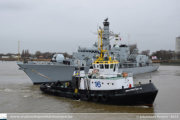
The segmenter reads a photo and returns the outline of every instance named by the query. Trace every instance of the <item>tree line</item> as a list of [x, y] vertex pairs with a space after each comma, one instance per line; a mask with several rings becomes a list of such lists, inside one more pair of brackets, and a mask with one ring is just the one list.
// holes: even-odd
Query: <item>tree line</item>
[[29, 55], [29, 50], [22, 50], [21, 58], [27, 57], [31, 57], [30, 53]]
[[169, 50], [169, 51], [164, 50], [160, 50], [160, 51], [153, 52], [151, 56], [157, 56], [157, 59], [164, 60], [173, 60], [180, 59], [180, 53], [177, 53], [174, 51]]
[[180, 59], [180, 53], [176, 53], [175, 51], [168, 50], [170, 51], [165, 50], [161, 50], [154, 52], [150, 55], [150, 50], [145, 50], [143, 51], [139, 54], [150, 56], [148, 57], [152, 58], [152, 56], [156, 56], [158, 58], [156, 59], [163, 60], [173, 60]]
[[[177, 53], [174, 51], [168, 50], [170, 51], [162, 50], [161, 50], [154, 52], [150, 55], [150, 50], [143, 50], [145, 51], [141, 51], [140, 54], [148, 56], [151, 58], [153, 57], [151, 56], [155, 56], [158, 58], [156, 59], [165, 60], [171, 60], [180, 59], [180, 52], [178, 53]], [[65, 58], [72, 58], [72, 55], [71, 55], [66, 52], [65, 53], [59, 52], [44, 52], [44, 53], [40, 51], [36, 51], [35, 54], [31, 54], [30, 55], [29, 50], [22, 50], [21, 58], [35, 58], [35, 57], [37, 58], [50, 59], [52, 58], [54, 54], [63, 54]], [[133, 53], [131, 52], [135, 49], [137, 49], [137, 45], [135, 44], [133, 45], [131, 45], [130, 48], [130, 53]], [[6, 56], [17, 55], [19, 54], [8, 53], [6, 54], [0, 53], [0, 56]]]
[[[22, 53], [18, 55], [20, 55], [22, 59], [25, 58], [33, 58], [31, 59], [36, 58], [40, 59], [38, 58], [46, 59], [50, 59], [56, 54], [63, 54], [65, 58], [72, 58], [72, 55], [71, 55], [66, 52], [65, 53], [59, 52], [46, 52], [36, 51], [35, 54], [30, 54], [28, 49], [26, 50], [22, 50]], [[10, 53], [5, 54], [1, 53], [0, 52], [0, 56], [10, 56], [11, 57], [13, 55], [17, 55], [19, 54]]]
[[66, 52], [65, 53], [59, 52], [51, 52], [53, 53], [49, 52], [45, 52], [43, 53], [39, 51], [36, 51], [34, 55], [35, 57], [40, 58], [51, 59], [52, 58], [54, 54], [63, 54], [65, 58], [72, 58], [72, 55], [71, 55]]

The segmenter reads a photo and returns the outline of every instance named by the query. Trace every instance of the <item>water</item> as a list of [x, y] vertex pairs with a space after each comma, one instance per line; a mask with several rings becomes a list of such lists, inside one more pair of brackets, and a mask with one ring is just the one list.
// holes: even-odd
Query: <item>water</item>
[[158, 70], [159, 71], [144, 74], [134, 75], [134, 83], [139, 83], [137, 82], [145, 83], [149, 82], [150, 74], [152, 77], [152, 81], [158, 89], [159, 91], [156, 98], [153, 107], [141, 106], [123, 106], [107, 105], [90, 102], [75, 100], [42, 94], [42, 93], [39, 89], [39, 85], [33, 85], [31, 81], [27, 75], [22, 71], [18, 70], [18, 67], [15, 62], [0, 62], [0, 113], [58, 113], [178, 113], [180, 110], [180, 92], [179, 94], [180, 88], [179, 86], [180, 82], [180, 66], [160, 66]]

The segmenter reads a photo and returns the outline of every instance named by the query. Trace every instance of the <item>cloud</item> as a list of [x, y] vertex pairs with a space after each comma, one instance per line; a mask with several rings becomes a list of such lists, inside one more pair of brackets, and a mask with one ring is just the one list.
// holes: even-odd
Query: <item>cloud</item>
[[16, 0], [14, 1], [10, 0], [6, 1], [2, 0], [0, 2], [0, 11], [12, 11], [19, 10], [17, 11], [22, 10], [30, 9], [33, 7], [31, 6], [25, 2]]
[[[21, 44], [21, 49], [29, 49], [30, 53], [35, 53], [35, 51], [39, 50], [43, 52], [49, 51], [50, 52], [66, 52], [71, 53], [77, 50], [79, 45], [87, 47], [91, 47], [93, 42], [97, 41], [97, 36], [92, 33], [97, 31], [97, 24], [102, 27], [104, 19], [108, 17], [110, 24], [110, 30], [116, 33], [121, 33], [122, 40], [116, 43], [120, 44], [127, 43], [128, 39], [128, 34], [130, 34], [131, 43], [137, 43], [140, 50], [144, 50], [149, 49], [152, 51], [161, 50], [159, 49], [175, 50], [175, 37], [179, 36], [180, 26], [179, 22], [180, 20], [180, 9], [179, 5], [180, 1], [171, 1], [161, 0], [157, 1], [147, 0], [134, 0], [136, 1], [128, 0], [112, 0], [114, 1], [106, 0], [59, 0], [0, 0], [0, 14], [1, 18], [0, 27], [0, 37], [1, 43], [0, 52], [4, 53], [17, 51], [17, 47], [16, 45], [20, 40]], [[112, 46], [115, 42], [114, 39], [110, 40]], [[154, 42], [161, 43], [160, 45]]]

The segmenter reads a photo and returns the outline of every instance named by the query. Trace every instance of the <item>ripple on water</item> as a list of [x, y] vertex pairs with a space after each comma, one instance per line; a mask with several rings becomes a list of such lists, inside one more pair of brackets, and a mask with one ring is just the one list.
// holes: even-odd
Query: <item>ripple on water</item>
[[12, 90], [8, 89], [3, 90], [6, 92], [12, 92]]

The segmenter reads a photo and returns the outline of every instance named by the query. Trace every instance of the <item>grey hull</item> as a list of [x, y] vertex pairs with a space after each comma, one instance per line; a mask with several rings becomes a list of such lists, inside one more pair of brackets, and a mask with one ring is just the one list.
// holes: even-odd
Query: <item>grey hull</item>
[[65, 65], [61, 64], [63, 65], [34, 65], [30, 64], [32, 65], [24, 64], [18, 64], [21, 68], [30, 78], [32, 80], [33, 84], [36, 84], [43, 83], [56, 81], [57, 79], [61, 81], [70, 81], [72, 78], [73, 73], [75, 69], [75, 66]]
[[149, 73], [148, 72], [158, 71], [156, 70], [159, 68], [159, 64], [158, 66], [147, 66], [141, 67], [129, 68], [125, 68], [121, 69], [123, 68], [119, 69], [119, 71], [128, 72], [132, 72], [134, 74]]
[[[50, 82], [56, 81], [57, 79], [61, 81], [70, 81], [72, 78], [72, 76], [76, 66], [64, 65], [65, 64], [59, 65], [38, 65], [18, 64], [30, 78], [32, 80], [33, 84], [45, 83]], [[134, 74], [138, 74], [143, 73], [152, 72], [157, 70], [159, 66], [144, 66], [144, 67], [126, 68], [121, 68], [120, 67], [119, 72], [132, 72]]]

